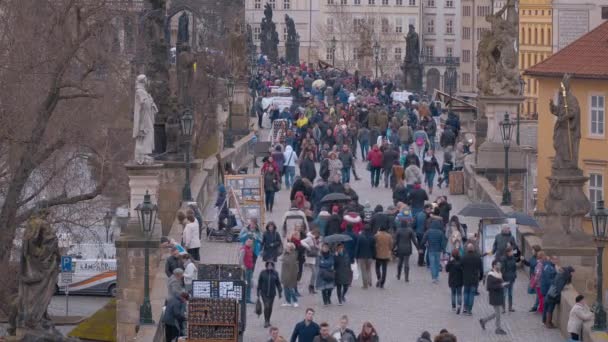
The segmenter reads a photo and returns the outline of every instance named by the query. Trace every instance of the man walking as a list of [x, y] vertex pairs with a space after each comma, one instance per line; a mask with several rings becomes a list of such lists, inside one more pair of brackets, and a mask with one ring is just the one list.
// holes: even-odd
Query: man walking
[[466, 254], [462, 257], [461, 262], [463, 270], [463, 293], [464, 307], [463, 314], [470, 316], [472, 315], [472, 309], [474, 302], [475, 293], [479, 282], [483, 277], [483, 270], [481, 256], [477, 253], [473, 244], [469, 243], [466, 247]]
[[441, 221], [436, 220], [432, 220], [431, 223], [430, 228], [424, 235], [420, 245], [427, 245], [427, 250], [429, 258], [432, 280], [435, 285], [439, 282], [440, 258], [441, 254], [445, 249], [446, 244], [446, 240], [445, 235], [442, 230], [442, 225]]
[[387, 227], [381, 227], [379, 232], [374, 237], [375, 242], [376, 258], [375, 265], [377, 280], [376, 287], [383, 289], [386, 280], [387, 264], [391, 257], [393, 245], [393, 239], [391, 235], [387, 231]]
[[363, 284], [363, 289], [367, 289], [367, 288], [372, 286], [371, 275], [371, 268], [372, 260], [375, 255], [375, 244], [374, 237], [372, 233], [372, 230], [369, 225], [366, 225], [364, 229], [358, 237], [356, 242], [354, 255], [361, 271], [361, 277]]
[[495, 260], [492, 263], [492, 270], [489, 272], [486, 280], [487, 288], [489, 295], [489, 303], [494, 309], [494, 313], [484, 318], [480, 319], [480, 324], [483, 330], [485, 330], [485, 325], [494, 318], [496, 327], [495, 333], [498, 335], [506, 335], [506, 332], [501, 327], [501, 311], [505, 301], [503, 289], [505, 284], [502, 277], [501, 269], [501, 265], [499, 261]]
[[320, 333], [320, 328], [318, 324], [313, 321], [315, 311], [311, 308], [307, 308], [305, 312], [305, 319], [295, 325], [294, 330], [290, 339], [290, 342], [313, 342], [314, 338]]

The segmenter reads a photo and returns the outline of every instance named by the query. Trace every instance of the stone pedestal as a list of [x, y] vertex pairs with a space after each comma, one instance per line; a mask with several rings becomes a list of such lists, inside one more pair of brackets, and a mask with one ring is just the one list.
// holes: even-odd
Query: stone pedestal
[[288, 41], [285, 43], [286, 49], [286, 60], [289, 65], [299, 65], [299, 52], [300, 42], [297, 40], [290, 40], [292, 41]]
[[401, 68], [404, 74], [404, 86], [407, 91], [418, 92], [422, 91], [422, 86], [423, 66], [418, 63], [404, 63]]
[[163, 166], [162, 164], [144, 165], [140, 165], [128, 163], [124, 166], [126, 167], [129, 179], [130, 197], [130, 205], [129, 207], [130, 217], [134, 218], [138, 217], [134, 209], [141, 203], [147, 190], [151, 196], [152, 203], [158, 203], [158, 194], [160, 183], [159, 175]]

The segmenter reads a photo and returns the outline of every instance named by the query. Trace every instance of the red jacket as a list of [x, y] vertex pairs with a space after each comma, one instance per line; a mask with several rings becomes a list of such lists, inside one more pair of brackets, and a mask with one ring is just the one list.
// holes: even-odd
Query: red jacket
[[375, 146], [368, 154], [367, 159], [369, 160], [372, 167], [382, 167], [383, 163], [383, 155], [381, 151], [379, 150], [377, 146]]
[[251, 271], [254, 267], [253, 256], [253, 251], [251, 247], [246, 245], [245, 245], [241, 248], [243, 248], [243, 265], [244, 265], [246, 269], [251, 269]]

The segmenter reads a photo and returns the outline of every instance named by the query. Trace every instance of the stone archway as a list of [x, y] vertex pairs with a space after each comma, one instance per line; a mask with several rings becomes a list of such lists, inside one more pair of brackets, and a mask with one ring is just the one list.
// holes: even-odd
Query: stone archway
[[427, 71], [426, 76], [426, 93], [429, 94], [433, 94], [435, 89], [440, 89], [441, 75], [438, 69], [434, 68], [432, 68]]

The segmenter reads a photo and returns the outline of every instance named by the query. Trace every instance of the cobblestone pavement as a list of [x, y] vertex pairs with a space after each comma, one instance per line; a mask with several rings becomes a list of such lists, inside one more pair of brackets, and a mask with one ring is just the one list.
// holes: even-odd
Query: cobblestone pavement
[[[288, 339], [296, 322], [303, 319], [305, 308], [310, 307], [316, 310], [315, 321], [320, 322], [326, 321], [335, 327], [339, 318], [345, 314], [349, 316], [352, 329], [359, 334], [363, 322], [369, 320], [374, 324], [382, 342], [404, 342], [415, 341], [423, 330], [428, 330], [434, 337], [443, 327], [454, 333], [461, 342], [535, 342], [563, 341], [557, 330], [547, 330], [541, 324], [539, 315], [527, 312], [533, 303], [533, 297], [527, 294], [527, 276], [521, 271], [515, 286], [514, 313], [503, 315], [502, 324], [508, 335], [500, 337], [494, 334], [494, 322], [488, 323], [486, 331], [482, 331], [478, 322], [480, 318], [493, 312], [487, 301], [487, 292], [483, 289], [480, 296], [476, 297], [472, 317], [457, 315], [451, 311], [450, 293], [447, 283], [447, 273], [440, 273], [440, 284], [432, 284], [428, 269], [419, 267], [411, 260], [410, 283], [396, 280], [396, 262], [390, 262], [385, 289], [362, 289], [360, 279], [354, 281], [347, 295], [348, 302], [343, 306], [334, 305], [326, 307], [322, 305], [321, 295], [308, 295], [306, 282], [300, 285], [300, 308], [280, 307], [281, 300], [276, 299], [271, 323], [280, 328], [281, 335]], [[362, 180], [351, 182], [362, 203], [389, 205], [392, 200], [390, 189], [370, 187], [369, 176], [362, 161], [357, 161], [356, 166]], [[205, 242], [202, 248], [202, 262], [236, 262], [238, 244], [228, 244], [224, 242]], [[263, 328], [263, 317], [258, 318], [253, 311], [253, 305], [249, 305], [245, 341], [266, 341], [269, 332]], [[283, 189], [275, 198], [274, 213], [270, 214], [267, 220], [279, 221], [289, 206], [289, 191]], [[452, 214], [458, 213], [468, 202], [466, 196], [447, 196], [453, 207]], [[464, 222], [468, 224], [470, 234], [477, 230], [477, 219], [463, 218]], [[445, 188], [435, 190], [431, 198], [449, 193]], [[254, 278], [254, 287], [257, 277], [257, 272], [263, 267], [262, 262], [258, 261]], [[309, 279], [309, 274], [306, 270], [302, 279]]]

